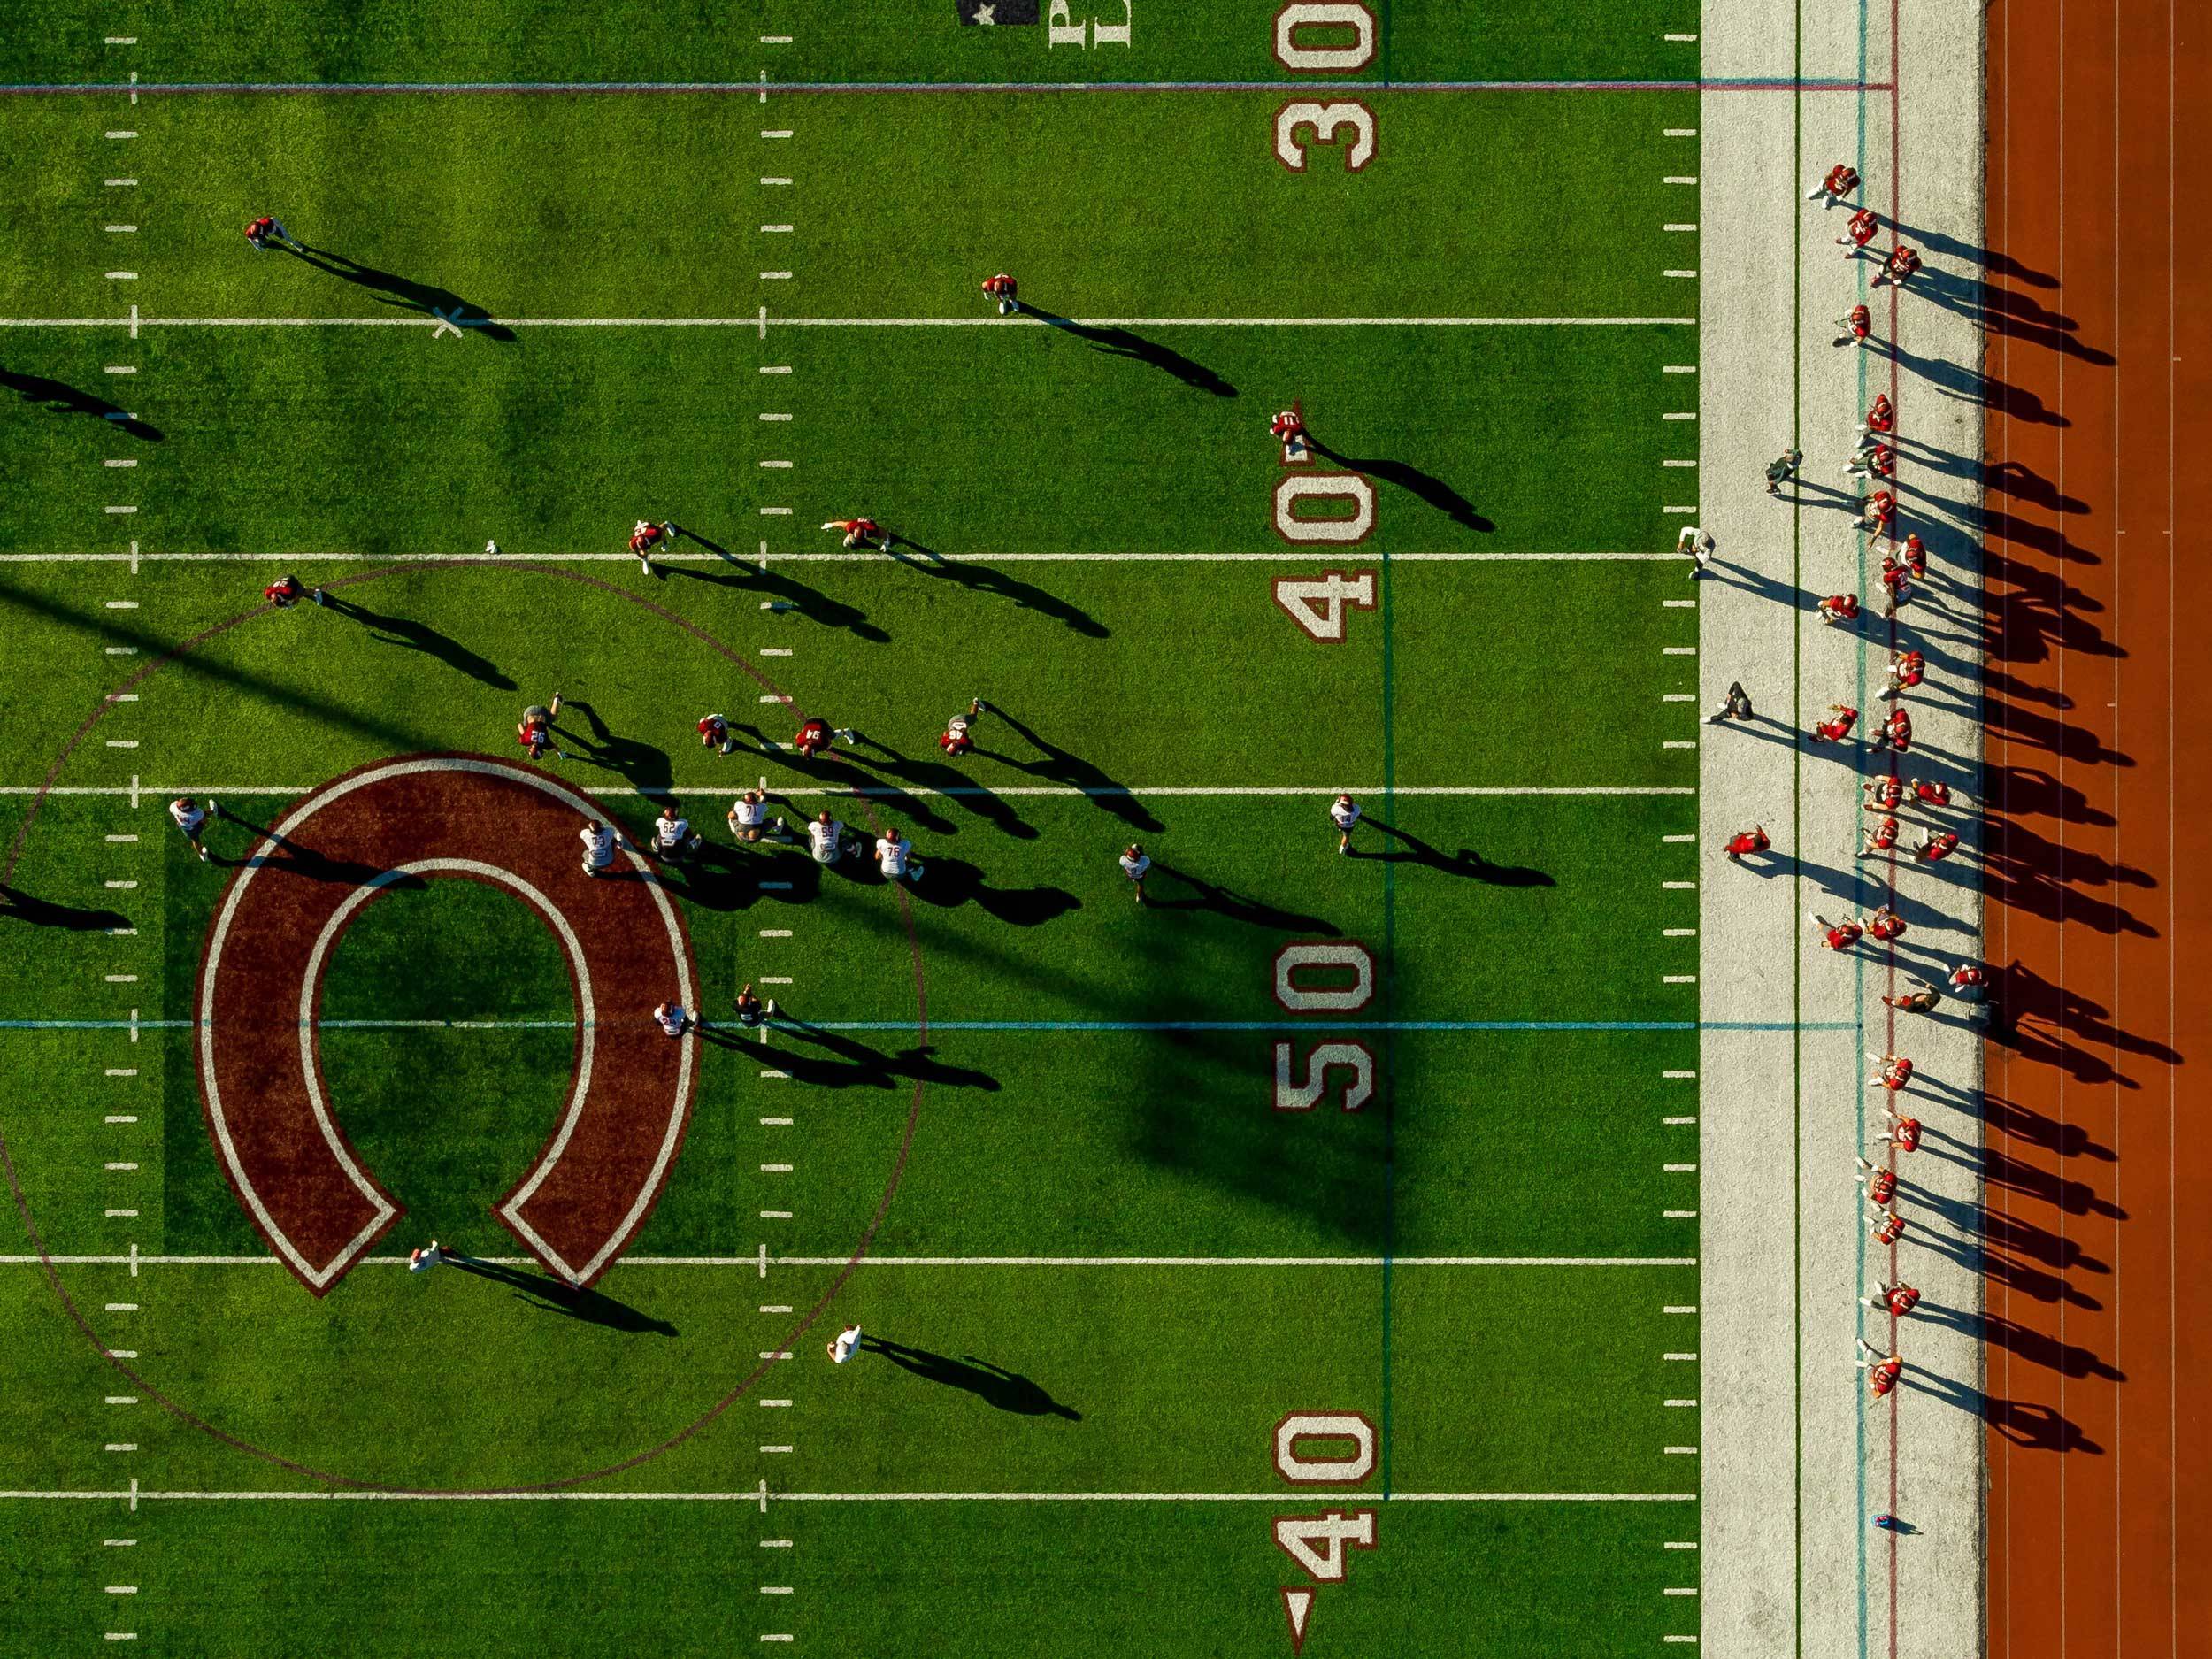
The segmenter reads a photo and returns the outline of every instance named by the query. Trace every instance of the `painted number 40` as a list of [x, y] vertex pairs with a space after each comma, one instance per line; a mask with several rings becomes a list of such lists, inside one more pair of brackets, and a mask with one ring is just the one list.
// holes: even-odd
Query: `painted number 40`
[[1276, 578], [1271, 585], [1274, 601], [1309, 637], [1324, 643], [1343, 642], [1346, 638], [1348, 609], [1372, 611], [1376, 603], [1375, 574], [1371, 569], [1349, 572], [1329, 571], [1316, 578]]
[[[1293, 1412], [1276, 1425], [1273, 1448], [1276, 1471], [1284, 1481], [1298, 1486], [1356, 1486], [1368, 1481], [1376, 1468], [1376, 1430], [1362, 1412]], [[1348, 1578], [1348, 1548], [1371, 1551], [1376, 1546], [1375, 1510], [1331, 1509], [1321, 1513], [1275, 1517], [1272, 1523], [1273, 1541], [1315, 1584], [1338, 1584]], [[1308, 1585], [1279, 1587], [1294, 1655], [1301, 1653], [1309, 1631], [1315, 1591]]]

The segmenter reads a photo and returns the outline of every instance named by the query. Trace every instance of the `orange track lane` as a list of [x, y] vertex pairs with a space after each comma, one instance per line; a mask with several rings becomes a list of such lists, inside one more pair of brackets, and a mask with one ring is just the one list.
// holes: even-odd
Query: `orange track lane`
[[2200, 0], [1993, 0], [1988, 14], [1987, 509], [1988, 945], [2005, 1017], [1988, 1049], [1985, 1171], [1989, 1498], [1988, 1651], [1993, 1659], [2212, 1653], [2212, 1460], [2207, 1460], [2205, 1330], [2211, 1313], [2212, 1097], [2186, 1087], [2212, 1054], [2204, 1014], [2212, 955], [2207, 951], [2212, 678], [2193, 627], [2212, 594], [2196, 530], [2212, 470], [2205, 242], [2195, 168], [2212, 127], [2212, 16]]

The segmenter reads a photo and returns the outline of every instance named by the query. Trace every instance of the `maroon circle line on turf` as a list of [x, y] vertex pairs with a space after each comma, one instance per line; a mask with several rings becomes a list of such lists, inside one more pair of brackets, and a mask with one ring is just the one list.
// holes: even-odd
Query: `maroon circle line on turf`
[[[4, 1128], [0, 1130], [0, 1164], [19, 1218], [52, 1291], [68, 1317], [109, 1365], [173, 1417], [241, 1453], [311, 1480], [344, 1489], [420, 1498], [495, 1498], [565, 1491], [611, 1479], [660, 1458], [713, 1424], [766, 1375], [775, 1358], [763, 1360], [703, 1413], [657, 1444], [614, 1463], [577, 1474], [503, 1487], [439, 1487], [374, 1481], [324, 1470], [256, 1445], [202, 1417], [143, 1378], [106, 1345], [66, 1288], [27, 1201]], [[741, 668], [758, 684], [780, 696], [786, 695], [749, 660], [687, 619], [657, 603], [591, 575], [518, 561], [458, 557], [449, 559], [411, 561], [337, 579], [323, 587], [351, 586], [404, 571], [465, 565], [524, 571], [599, 588], [668, 620]], [[826, 1290], [774, 1351], [786, 1352], [819, 1320], [867, 1256], [902, 1183], [918, 1128], [925, 1085], [916, 1077], [907, 1121], [883, 1193], [853, 1252]], [[34, 797], [0, 874], [0, 884], [11, 881], [40, 807], [85, 737], [115, 705], [111, 691], [66, 741]], [[240, 613], [191, 637], [127, 678], [122, 686], [134, 687], [205, 641], [278, 607], [265, 603]], [[915, 977], [917, 1034], [927, 1034], [926, 977], [910, 897], [902, 887], [896, 894]], [[874, 806], [866, 797], [858, 797], [872, 827], [880, 830]]]

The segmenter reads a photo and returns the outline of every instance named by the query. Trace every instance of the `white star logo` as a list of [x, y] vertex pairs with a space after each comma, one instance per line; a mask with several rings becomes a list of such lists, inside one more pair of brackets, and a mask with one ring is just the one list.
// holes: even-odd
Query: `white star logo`
[[995, 4], [983, 4], [977, 7], [974, 19], [977, 23], [988, 26], [995, 24]]

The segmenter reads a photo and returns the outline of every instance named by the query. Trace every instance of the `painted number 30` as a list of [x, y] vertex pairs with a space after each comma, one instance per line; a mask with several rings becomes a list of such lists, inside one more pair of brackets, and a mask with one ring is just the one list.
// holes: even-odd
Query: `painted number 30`
[[[1277, 61], [1291, 74], [1334, 75], [1357, 73], [1374, 58], [1378, 31], [1373, 12], [1357, 0], [1289, 0], [1275, 15], [1272, 45]], [[1344, 146], [1346, 169], [1355, 173], [1365, 168], [1377, 152], [1377, 121], [1372, 109], [1356, 100], [1323, 103], [1302, 99], [1284, 104], [1274, 115], [1273, 151], [1283, 165], [1294, 172], [1307, 172], [1306, 155], [1297, 138], [1300, 128], [1311, 128], [1315, 144], [1332, 144], [1340, 132], [1348, 132]]]

